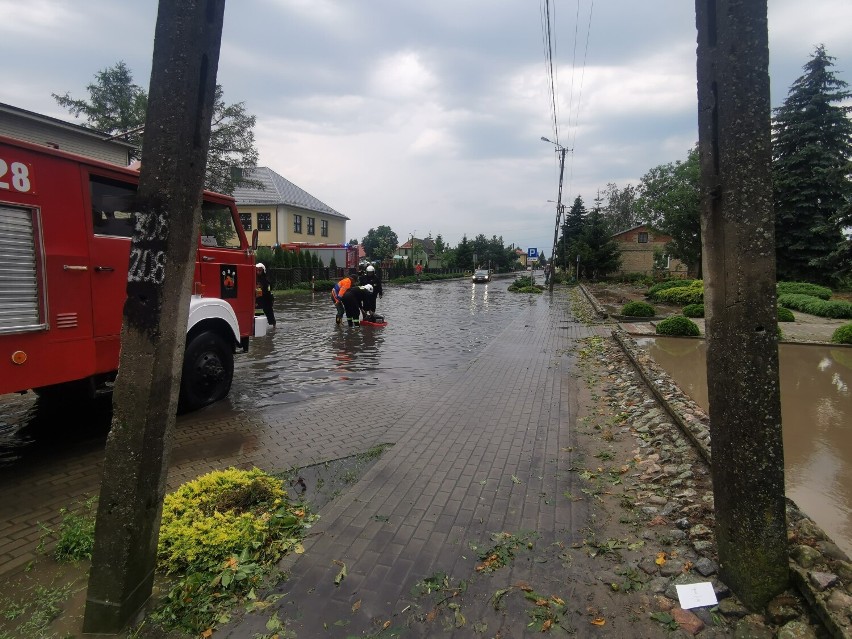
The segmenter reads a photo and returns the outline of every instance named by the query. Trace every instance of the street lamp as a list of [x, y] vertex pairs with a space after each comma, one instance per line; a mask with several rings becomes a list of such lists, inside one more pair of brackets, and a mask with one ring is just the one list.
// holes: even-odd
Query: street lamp
[[560, 219], [562, 214], [562, 194], [565, 156], [568, 150], [558, 143], [551, 140], [541, 135], [541, 140], [554, 145], [560, 156], [560, 166], [558, 195], [556, 211], [556, 221], [554, 231], [554, 236], [551, 259], [549, 265], [549, 291], [552, 292], [554, 284], [554, 264]]

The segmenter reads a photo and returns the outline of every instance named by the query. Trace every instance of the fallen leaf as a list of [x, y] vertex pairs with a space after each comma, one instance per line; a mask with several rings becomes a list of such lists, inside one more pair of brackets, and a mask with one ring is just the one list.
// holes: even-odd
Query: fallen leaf
[[296, 554], [302, 554], [306, 551], [302, 543], [297, 543], [294, 547], [293, 549]]
[[513, 475], [512, 474], [512, 479], [513, 483], [518, 484], [522, 483], [521, 482], [521, 481], [517, 476]]
[[601, 626], [605, 625], [606, 621], [603, 617], [597, 617], [592, 620], [591, 621], [592, 624], [597, 626]]
[[542, 607], [549, 607], [550, 602], [546, 599], [545, 599], [540, 598], [535, 600], [535, 605]]
[[522, 581], [519, 581], [514, 584], [514, 588], [515, 587], [525, 592], [528, 592], [532, 591], [532, 587], [526, 582]]
[[426, 621], [431, 623], [432, 622], [436, 619], [438, 614], [438, 608], [434, 608], [428, 612], [426, 616]]
[[553, 623], [551, 619], [546, 619], [542, 625], [542, 632], [545, 632], [549, 631], [552, 626], [552, 622]]
[[560, 606], [564, 606], [565, 604], [564, 599], [563, 601], [560, 597], [553, 595], [552, 594], [551, 599], [554, 603], [555, 603]]
[[661, 551], [662, 552], [658, 552], [655, 560], [655, 564], [661, 566], [663, 566], [666, 562], [666, 553]]
[[391, 621], [389, 620], [385, 622], [382, 627], [383, 630], [387, 629], [391, 624]]
[[342, 581], [344, 580], [347, 575], [347, 569], [345, 563], [338, 560], [334, 560], [334, 563], [341, 566], [341, 570], [338, 573], [334, 580], [335, 585], [339, 586]]
[[208, 628], [201, 633], [201, 636], [205, 639], [209, 639], [213, 634], [213, 630]]
[[361, 600], [357, 600], [352, 606], [352, 612], [356, 612], [360, 609], [361, 605]]

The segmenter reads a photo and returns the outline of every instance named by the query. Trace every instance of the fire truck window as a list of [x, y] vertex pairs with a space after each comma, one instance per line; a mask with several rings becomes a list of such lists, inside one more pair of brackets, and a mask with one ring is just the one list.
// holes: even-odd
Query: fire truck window
[[135, 223], [135, 211], [136, 185], [92, 175], [90, 179], [90, 187], [94, 234], [118, 237], [132, 237]]
[[230, 208], [223, 205], [205, 201], [202, 207], [201, 236], [203, 245], [230, 248], [240, 248], [240, 240]]

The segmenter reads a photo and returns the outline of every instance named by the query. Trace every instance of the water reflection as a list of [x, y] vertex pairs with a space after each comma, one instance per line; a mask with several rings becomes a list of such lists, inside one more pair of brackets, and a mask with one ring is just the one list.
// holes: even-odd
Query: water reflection
[[[408, 285], [403, 287], [387, 286], [376, 310], [389, 321], [388, 327], [352, 327], [334, 324], [335, 311], [327, 292], [290, 297], [279, 295], [274, 303], [278, 326], [265, 337], [252, 340], [249, 353], [235, 355], [235, 374], [230, 397], [184, 419], [222, 419], [231, 414], [285, 404], [374, 385], [391, 388], [395, 384], [427, 378], [467, 362], [506, 326], [509, 319], [527, 304], [527, 296], [507, 294], [506, 289], [513, 279], [497, 279], [486, 285], [471, 286], [469, 279]], [[110, 425], [111, 403], [109, 396], [95, 406], [76, 408], [64, 404], [58, 411], [40, 403], [32, 395], [0, 397], [0, 467], [10, 467], [37, 457], [47, 458], [84, 441], [93, 448], [102, 447]], [[240, 447], [254, 444], [233, 439], [216, 443], [217, 447]], [[198, 450], [179, 454], [204, 455], [204, 446]], [[71, 417], [78, 426], [68, 426]]]
[[[782, 343], [779, 348], [782, 415], [786, 490], [789, 497], [820, 525], [847, 554], [852, 555], [852, 397], [849, 392], [852, 381], [852, 349], [813, 345]], [[708, 406], [705, 341], [655, 337], [635, 339], [688, 395], [706, 411]]]

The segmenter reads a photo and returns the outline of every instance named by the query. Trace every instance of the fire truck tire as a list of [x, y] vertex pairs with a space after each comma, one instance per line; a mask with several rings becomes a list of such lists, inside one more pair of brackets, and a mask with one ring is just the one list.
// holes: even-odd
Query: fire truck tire
[[220, 335], [212, 331], [205, 331], [194, 336], [186, 346], [182, 374], [179, 402], [179, 412], [183, 413], [193, 411], [224, 398], [228, 393], [232, 383], [234, 366], [232, 349]]

